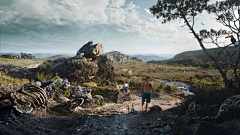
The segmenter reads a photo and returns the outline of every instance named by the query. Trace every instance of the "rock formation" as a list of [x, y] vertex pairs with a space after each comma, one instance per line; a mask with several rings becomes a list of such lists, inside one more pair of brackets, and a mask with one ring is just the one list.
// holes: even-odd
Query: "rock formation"
[[101, 44], [97, 44], [93, 45], [93, 41], [89, 41], [87, 44], [83, 45], [83, 47], [78, 50], [76, 56], [82, 55], [83, 53], [83, 57], [95, 59], [96, 58], [103, 52], [103, 45]]
[[128, 55], [122, 54], [121, 53], [117, 51], [112, 51], [114, 52], [111, 52], [104, 54], [108, 57], [106, 58], [113, 60], [111, 61], [122, 62], [126, 62], [130, 61], [130, 57]]
[[137, 57], [134, 57], [130, 59], [136, 60], [142, 62], [144, 62], [142, 60]]
[[108, 79], [111, 75], [114, 68], [113, 67], [113, 62], [104, 55], [100, 55], [103, 51], [103, 45], [99, 44], [95, 44], [94, 46], [92, 41], [91, 41], [81, 47], [77, 53], [77, 55], [68, 59], [59, 59], [54, 61], [53, 64], [54, 64], [51, 70], [51, 72], [57, 73], [61, 77], [67, 78], [73, 80], [77, 81], [76, 80], [84, 82], [86, 80], [92, 79], [93, 78], [97, 75]]

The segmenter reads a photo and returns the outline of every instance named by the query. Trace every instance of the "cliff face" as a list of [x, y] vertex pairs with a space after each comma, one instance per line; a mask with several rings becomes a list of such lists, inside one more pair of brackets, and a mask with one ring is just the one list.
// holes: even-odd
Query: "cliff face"
[[121, 53], [117, 51], [112, 51], [114, 52], [109, 52], [105, 54], [107, 57], [107, 58], [113, 60], [111, 61], [122, 62], [126, 62], [130, 61], [130, 57], [128, 55], [124, 54]]

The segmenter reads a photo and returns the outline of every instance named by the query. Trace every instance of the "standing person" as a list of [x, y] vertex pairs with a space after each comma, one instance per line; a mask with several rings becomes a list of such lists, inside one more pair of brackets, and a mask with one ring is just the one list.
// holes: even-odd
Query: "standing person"
[[123, 91], [125, 94], [125, 91], [128, 92], [129, 84], [129, 82], [127, 80], [125, 84], [124, 83]]
[[146, 81], [142, 83], [141, 88], [142, 103], [142, 110], [143, 112], [144, 103], [146, 98], [146, 106], [145, 111], [147, 111], [148, 107], [149, 102], [150, 104], [151, 96], [150, 89], [152, 89], [153, 97], [153, 98], [155, 97], [153, 87], [153, 85], [150, 81], [149, 83], [150, 78], [149, 76], [146, 77]]

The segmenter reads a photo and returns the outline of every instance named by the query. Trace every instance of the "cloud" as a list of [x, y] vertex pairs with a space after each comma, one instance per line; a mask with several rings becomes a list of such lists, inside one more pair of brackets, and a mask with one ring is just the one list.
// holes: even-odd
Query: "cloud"
[[[140, 7], [132, 2], [128, 2], [125, 0], [0, 0], [0, 26], [3, 34], [9, 37], [4, 40], [6, 41], [12, 37], [22, 37], [26, 42], [40, 44], [47, 48], [51, 45], [56, 47], [60, 47], [65, 49], [74, 50], [74, 46], [77, 50], [79, 46], [90, 40], [93, 40], [100, 43], [102, 42], [108, 45], [117, 44], [122, 47], [124, 45], [142, 43], [158, 43], [162, 41], [173, 41], [182, 39], [184, 35], [178, 31], [179, 24], [175, 23], [163, 24], [155, 18], [150, 18], [144, 19], [140, 17]], [[144, 8], [144, 10], [147, 14], [151, 14], [148, 9]], [[64, 45], [69, 45], [69, 47], [64, 47]]]
[[110, 3], [111, 1], [110, 7], [114, 7], [119, 8], [122, 6], [124, 6], [125, 0], [111, 0]]
[[152, 15], [149, 9], [144, 8], [145, 12], [150, 15]]

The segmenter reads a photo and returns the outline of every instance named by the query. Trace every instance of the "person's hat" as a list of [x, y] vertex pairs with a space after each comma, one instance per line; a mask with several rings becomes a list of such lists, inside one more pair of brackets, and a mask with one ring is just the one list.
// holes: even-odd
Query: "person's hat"
[[146, 75], [146, 78], [150, 78], [149, 74], [147, 77]]

